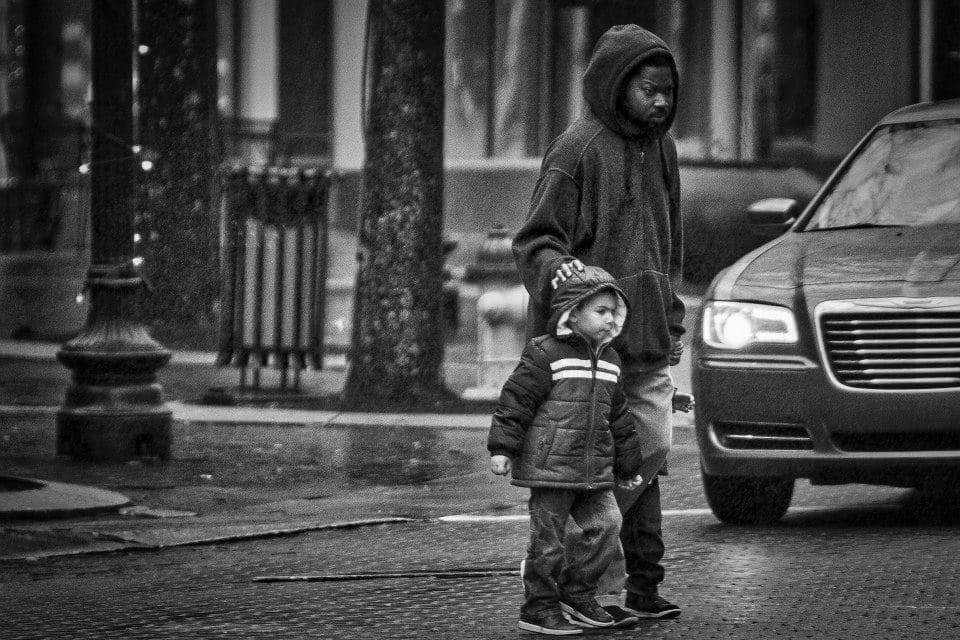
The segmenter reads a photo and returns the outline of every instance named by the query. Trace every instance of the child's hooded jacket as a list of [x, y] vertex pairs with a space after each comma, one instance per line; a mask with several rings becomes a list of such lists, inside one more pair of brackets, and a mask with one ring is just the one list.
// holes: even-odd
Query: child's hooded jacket
[[[627, 410], [621, 383], [621, 360], [609, 343], [622, 330], [627, 314], [625, 296], [610, 274], [597, 267], [586, 267], [584, 272], [576, 272], [560, 285], [553, 297], [550, 322], [551, 334], [533, 338], [527, 343], [518, 365], [503, 387], [488, 437], [488, 449], [492, 455], [505, 455], [513, 459], [512, 484], [529, 487], [551, 487], [591, 490], [611, 488], [617, 478], [632, 477], [641, 464], [640, 447], [632, 416]], [[594, 347], [585, 338], [571, 330], [567, 323], [571, 309], [601, 290], [613, 291], [618, 302], [613, 333], [606, 341]]]

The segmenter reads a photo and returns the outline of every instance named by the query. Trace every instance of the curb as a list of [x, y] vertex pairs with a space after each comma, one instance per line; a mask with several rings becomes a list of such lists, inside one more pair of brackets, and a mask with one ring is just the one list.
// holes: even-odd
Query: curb
[[128, 497], [119, 493], [85, 485], [0, 475], [0, 483], [18, 485], [15, 489], [0, 490], [0, 521], [35, 520], [42, 520], [66, 517], [87, 516], [115, 512], [119, 509], [132, 504]]
[[[179, 422], [191, 422], [220, 425], [240, 424], [247, 425], [293, 426], [318, 425], [335, 428], [393, 427], [448, 428], [484, 430], [489, 428], [490, 415], [483, 413], [455, 414], [433, 413], [397, 413], [341, 412], [288, 409], [191, 405], [177, 400], [165, 403], [173, 412], [173, 420]], [[55, 416], [60, 406], [0, 405], [0, 416], [21, 417], [34, 416]], [[692, 417], [684, 419], [683, 414], [676, 414], [674, 429], [692, 427]]]

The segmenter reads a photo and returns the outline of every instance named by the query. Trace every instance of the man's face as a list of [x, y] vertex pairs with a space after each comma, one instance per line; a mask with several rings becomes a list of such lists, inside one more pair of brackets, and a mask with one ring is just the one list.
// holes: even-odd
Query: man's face
[[621, 104], [628, 117], [635, 122], [657, 125], [663, 124], [669, 116], [673, 108], [674, 96], [674, 86], [672, 73], [670, 67], [663, 65], [643, 65], [629, 78], [624, 86], [624, 92]]
[[570, 326], [580, 334], [595, 342], [606, 341], [610, 338], [615, 327], [614, 316], [617, 306], [616, 298], [612, 292], [604, 291], [591, 297], [571, 312], [569, 319]]

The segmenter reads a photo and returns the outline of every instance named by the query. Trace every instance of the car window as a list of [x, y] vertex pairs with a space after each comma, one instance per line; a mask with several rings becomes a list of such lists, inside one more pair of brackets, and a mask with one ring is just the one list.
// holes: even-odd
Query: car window
[[960, 120], [937, 120], [939, 121], [889, 125], [878, 129], [853, 160], [833, 188], [818, 206], [805, 226], [805, 231], [843, 227], [860, 227], [894, 225], [912, 226], [960, 223]]

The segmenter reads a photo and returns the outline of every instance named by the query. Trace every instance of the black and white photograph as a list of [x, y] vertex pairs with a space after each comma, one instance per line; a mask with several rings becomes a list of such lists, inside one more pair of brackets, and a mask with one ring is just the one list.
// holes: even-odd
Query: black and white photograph
[[960, 635], [960, 0], [0, 0], [0, 638], [7, 640], [301, 640], [514, 640], [561, 636], [687, 640], [938, 640]]

